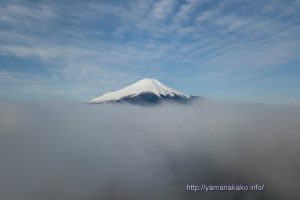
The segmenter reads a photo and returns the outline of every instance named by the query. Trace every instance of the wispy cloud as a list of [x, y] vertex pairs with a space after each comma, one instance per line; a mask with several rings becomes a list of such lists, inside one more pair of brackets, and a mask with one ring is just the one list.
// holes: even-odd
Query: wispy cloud
[[163, 20], [171, 14], [174, 8], [176, 1], [174, 0], [160, 0], [154, 3], [152, 13], [151, 13], [153, 17], [159, 19], [159, 20]]
[[15, 4], [8, 4], [1, 7], [0, 8], [0, 21], [4, 22], [15, 23], [28, 23], [32, 21], [33, 20], [39, 21], [44, 20], [56, 19], [58, 16], [52, 7], [46, 4], [41, 4], [33, 5], [27, 6], [29, 5]]
[[[200, 1], [189, 0], [185, 1], [166, 0], [150, 1], [110, 2], [99, 2], [89, 1], [85, 3], [75, 1], [69, 5], [52, 2], [36, 3], [29, 3], [6, 2], [0, 4], [0, 53], [2, 60], [14, 58], [24, 60], [24, 64], [19, 64], [20, 69], [27, 68], [28, 59], [40, 62], [41, 68], [46, 68], [62, 82], [72, 80], [80, 80], [88, 82], [98, 76], [99, 83], [93, 81], [93, 84], [100, 84], [100, 79], [107, 76], [116, 81], [111, 85], [117, 85], [134, 80], [144, 76], [154, 76], [165, 79], [169, 77], [191, 80], [194, 82], [206, 80], [210, 82], [230, 81], [266, 78], [269, 72], [277, 68], [287, 67], [291, 62], [299, 62], [299, 49], [300, 43], [298, 36], [300, 32], [299, 23], [299, 1], [280, 1], [272, 2], [262, 1], [241, 2], [232, 0], [222, 1], [214, 1], [210, 0]], [[0, 68], [6, 72], [23, 73], [16, 68], [11, 69], [0, 63]]]

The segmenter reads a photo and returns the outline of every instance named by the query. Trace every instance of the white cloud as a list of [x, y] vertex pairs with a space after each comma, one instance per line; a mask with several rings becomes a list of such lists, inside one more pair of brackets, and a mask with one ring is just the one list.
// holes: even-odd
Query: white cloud
[[[204, 77], [212, 81], [223, 78], [232, 79], [239, 79], [243, 77], [254, 76], [261, 72], [283, 66], [290, 61], [297, 58], [300, 43], [297, 39], [300, 31], [294, 23], [296, 19], [282, 20], [286, 16], [296, 15], [294, 11], [289, 13], [291, 5], [281, 2], [282, 12], [273, 18], [263, 16], [267, 11], [256, 10], [258, 14], [253, 15], [250, 11], [260, 5], [255, 2], [221, 1], [198, 1], [190, 0], [185, 2], [169, 0], [148, 1], [137, 1], [115, 4], [100, 2], [75, 3], [69, 7], [58, 3], [29, 5], [21, 4], [3, 4], [0, 8], [0, 22], [9, 28], [0, 30], [0, 54], [4, 56], [11, 55], [21, 58], [27, 58], [36, 59], [45, 63], [45, 68], [49, 67], [56, 79], [99, 85], [102, 83], [96, 78], [107, 80], [114, 80], [116, 84], [120, 83], [121, 79], [132, 80], [145, 74], [155, 74], [162, 77], [172, 75], [188, 79], [192, 76], [197, 77]], [[235, 7], [237, 3], [242, 5], [243, 13]], [[278, 9], [275, 3], [267, 9]], [[188, 68], [192, 74], [186, 73]], [[185, 78], [177, 74], [185, 74]], [[294, 7], [298, 7], [294, 1]]]
[[12, 22], [12, 23], [16, 22], [20, 23], [24, 23], [24, 20], [43, 20], [56, 19], [58, 16], [55, 12], [53, 8], [51, 6], [44, 4], [30, 5], [32, 6], [17, 4], [8, 4], [8, 5], [1, 7], [0, 8], [0, 21], [5, 22]]
[[157, 2], [153, 5], [152, 15], [153, 17], [159, 19], [159, 20], [163, 20], [169, 16], [172, 12], [176, 3], [176, 1], [174, 0], [161, 0]]
[[[173, 21], [176, 23], [186, 22], [187, 21], [194, 20], [193, 17], [194, 19], [193, 13], [197, 11], [197, 7], [198, 8], [201, 6], [211, 2], [211, 0], [201, 0], [203, 1], [195, 0], [189, 0], [185, 3], [181, 4], [179, 9], [175, 16], [174, 17]], [[197, 21], [197, 16], [196, 19]]]

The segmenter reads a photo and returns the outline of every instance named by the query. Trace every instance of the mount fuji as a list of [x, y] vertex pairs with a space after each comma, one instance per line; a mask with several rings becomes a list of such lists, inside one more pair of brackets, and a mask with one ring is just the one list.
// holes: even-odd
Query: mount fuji
[[155, 79], [146, 78], [140, 80], [135, 83], [124, 88], [116, 91], [106, 93], [99, 97], [97, 97], [87, 102], [87, 103], [91, 104], [112, 103], [126, 103], [144, 105], [152, 105], [159, 104], [165, 102], [189, 103], [193, 100], [200, 98], [200, 97], [188, 95], [175, 90], [163, 84]]

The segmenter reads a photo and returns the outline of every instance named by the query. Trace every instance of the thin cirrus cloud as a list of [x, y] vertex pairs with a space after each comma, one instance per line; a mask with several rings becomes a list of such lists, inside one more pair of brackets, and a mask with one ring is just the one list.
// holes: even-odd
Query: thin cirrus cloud
[[[47, 1], [42, 3], [7, 1], [0, 3], [0, 71], [6, 78], [0, 77], [0, 96], [8, 96], [7, 90], [22, 99], [31, 85], [38, 85], [48, 91], [50, 96], [57, 93], [66, 94], [70, 91], [74, 91], [74, 99], [83, 99], [108, 90], [123, 86], [145, 76], [155, 77], [187, 92], [219, 99], [228, 99], [243, 100], [245, 96], [244, 89], [250, 88], [254, 95], [248, 100], [276, 103], [297, 103], [295, 94], [299, 83], [298, 79], [290, 78], [290, 74], [296, 75], [300, 73], [296, 67], [299, 63], [299, 15], [300, 1], [259, 1], [243, 2], [231, 0], [221, 1], [206, 0], [202, 1], [189, 0], [185, 1], [164, 0], [158, 1], [149, 0], [124, 2], [120, 1], [107, 2], [91, 1], [81, 2], [75, 0], [72, 4]], [[291, 93], [285, 93], [286, 99], [275, 102], [275, 97], [284, 94], [264, 80], [281, 78], [285, 80], [286, 87], [290, 88]], [[20, 90], [13, 81], [24, 82], [22, 95], [17, 95]], [[269, 96], [264, 99], [254, 97], [269, 91]], [[254, 89], [261, 85], [266, 91]], [[232, 90], [241, 95], [233, 95]], [[37, 92], [36, 96], [44, 95]], [[38, 79], [31, 79], [32, 75]], [[233, 88], [238, 84], [240, 88]]]

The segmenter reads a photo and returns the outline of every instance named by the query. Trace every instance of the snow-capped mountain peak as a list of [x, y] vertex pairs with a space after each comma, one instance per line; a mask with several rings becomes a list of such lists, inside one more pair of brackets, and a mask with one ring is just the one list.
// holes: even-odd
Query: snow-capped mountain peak
[[149, 100], [149, 95], [152, 95], [151, 97], [153, 100], [153, 94], [157, 98], [181, 98], [188, 99], [191, 97], [190, 96], [175, 90], [163, 84], [157, 80], [149, 78], [145, 78], [140, 80], [135, 83], [124, 88], [123, 89], [112, 92], [108, 92], [99, 97], [93, 99], [88, 102], [89, 103], [96, 103], [113, 102], [117, 102], [126, 99], [126, 101], [132, 101], [132, 100], [137, 98], [141, 95], [143, 95], [147, 94]]

